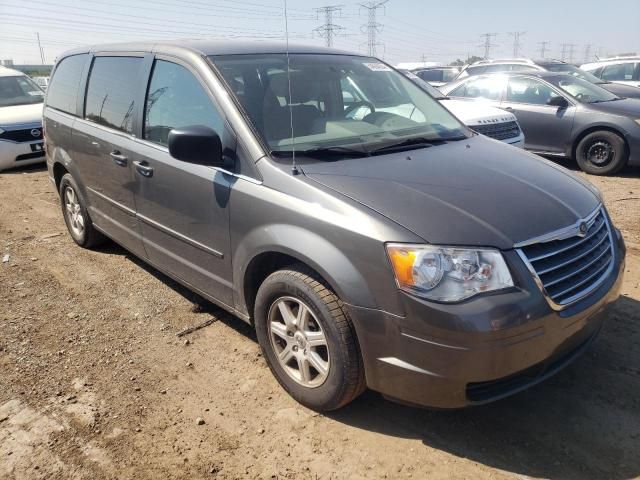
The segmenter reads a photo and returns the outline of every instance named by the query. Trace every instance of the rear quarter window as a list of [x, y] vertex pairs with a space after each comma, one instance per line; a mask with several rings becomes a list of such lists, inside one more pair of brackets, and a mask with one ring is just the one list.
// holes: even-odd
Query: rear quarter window
[[133, 119], [136, 107], [140, 71], [144, 59], [140, 57], [116, 57], [100, 56], [95, 57], [88, 80], [85, 111], [85, 118], [101, 125], [129, 133], [133, 133], [134, 124]]
[[88, 54], [81, 54], [67, 57], [61, 60], [57, 65], [49, 84], [47, 93], [46, 102], [47, 106], [51, 107], [69, 114], [75, 115], [77, 103], [79, 86], [84, 68], [89, 56]]

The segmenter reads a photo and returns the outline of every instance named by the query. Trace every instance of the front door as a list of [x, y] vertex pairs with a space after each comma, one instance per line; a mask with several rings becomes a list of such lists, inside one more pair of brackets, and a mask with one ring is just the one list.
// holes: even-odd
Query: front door
[[564, 108], [548, 105], [547, 101], [560, 94], [546, 83], [531, 77], [513, 77], [509, 79], [505, 98], [500, 107], [515, 114], [525, 136], [525, 148], [537, 151], [553, 153], [564, 153], [571, 137], [575, 112], [575, 106], [570, 103], [568, 107]]
[[235, 177], [216, 168], [179, 161], [170, 156], [167, 146], [168, 133], [174, 128], [195, 125], [204, 125], [212, 128], [222, 137], [223, 147], [232, 148], [225, 133], [225, 122], [203, 83], [198, 80], [197, 74], [188, 67], [173, 60], [156, 58], [149, 81], [144, 112], [142, 139], [137, 141], [132, 159], [137, 214], [142, 230], [145, 249], [151, 263], [203, 293], [229, 305], [233, 305], [229, 221], [229, 194]]
[[136, 86], [140, 80], [143, 58], [123, 56], [95, 56], [88, 79], [84, 119], [76, 121], [73, 135], [76, 160], [88, 196], [89, 210], [93, 222], [102, 230], [127, 249], [138, 255], [144, 255], [141, 233], [136, 219], [131, 164], [131, 147], [134, 143], [133, 133], [135, 124], [136, 100]]

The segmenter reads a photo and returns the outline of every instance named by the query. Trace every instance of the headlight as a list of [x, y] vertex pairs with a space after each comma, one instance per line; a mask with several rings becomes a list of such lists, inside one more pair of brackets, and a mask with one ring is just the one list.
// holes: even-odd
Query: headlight
[[1, 127], [0, 130], [0, 135], [4, 133], [5, 131], [5, 129], [4, 131]]
[[399, 288], [415, 295], [432, 300], [444, 302], [453, 302], [460, 301], [480, 293], [513, 287], [513, 281], [508, 268], [501, 253], [497, 250], [481, 248], [467, 248], [443, 247], [428, 245], [402, 244], [386, 244], [387, 252], [391, 262]]

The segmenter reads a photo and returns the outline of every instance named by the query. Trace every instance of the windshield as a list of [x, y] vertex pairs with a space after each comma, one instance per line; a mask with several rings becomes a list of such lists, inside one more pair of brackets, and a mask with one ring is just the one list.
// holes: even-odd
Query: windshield
[[600, 84], [607, 83], [592, 74], [578, 68], [573, 65], [561, 63], [559, 64], [552, 64], [544, 65], [545, 69], [553, 72], [568, 73], [576, 77], [594, 84]]
[[434, 87], [411, 71], [405, 70], [398, 70], [401, 72], [408, 78], [416, 84], [422, 88], [433, 97], [438, 100], [447, 98], [446, 96], [436, 88]]
[[291, 152], [295, 143], [296, 151], [313, 150], [347, 146], [365, 149], [418, 137], [426, 141], [452, 140], [469, 137], [470, 132], [438, 102], [401, 74], [376, 59], [357, 56], [314, 54], [290, 54], [290, 86], [287, 74], [287, 59], [285, 54], [215, 56], [211, 58], [257, 130], [271, 150], [280, 153]]
[[22, 76], [0, 76], [0, 107], [41, 103], [43, 102], [44, 93], [39, 86], [28, 77]]
[[619, 97], [596, 85], [572, 76], [566, 76], [558, 77], [554, 83], [565, 92], [567, 93], [577, 100], [582, 103], [597, 103], [611, 101], [619, 99]]

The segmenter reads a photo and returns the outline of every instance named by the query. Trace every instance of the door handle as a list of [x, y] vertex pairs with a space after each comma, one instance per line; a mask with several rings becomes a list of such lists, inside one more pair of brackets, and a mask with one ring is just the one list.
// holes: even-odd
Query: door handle
[[110, 152], [110, 155], [113, 160], [117, 165], [122, 166], [126, 166], [128, 161], [127, 157], [121, 154], [118, 150], [113, 150], [115, 151]]
[[135, 161], [133, 162], [138, 173], [143, 176], [148, 178], [153, 176], [153, 168], [149, 166], [148, 166], [147, 162], [141, 161]]

